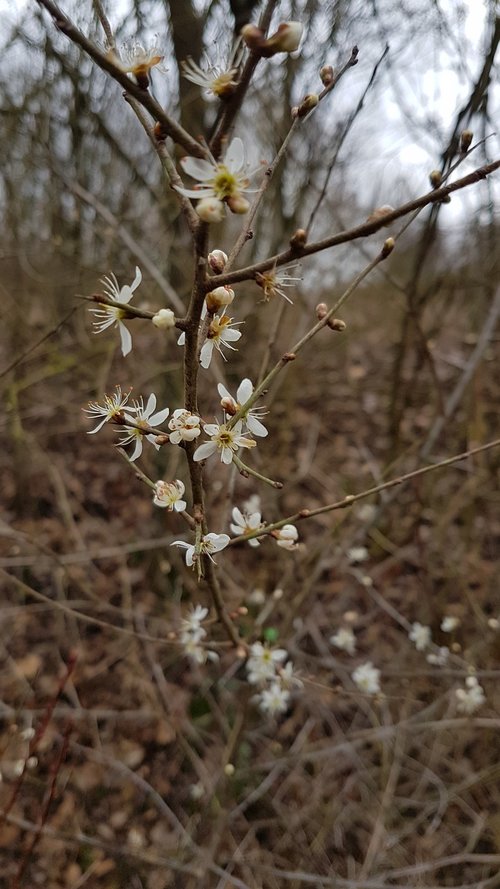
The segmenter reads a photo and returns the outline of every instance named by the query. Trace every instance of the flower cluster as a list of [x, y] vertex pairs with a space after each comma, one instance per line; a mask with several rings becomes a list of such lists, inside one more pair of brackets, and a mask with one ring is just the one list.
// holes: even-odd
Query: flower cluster
[[134, 442], [135, 446], [129, 460], [134, 461], [142, 454], [144, 437], [158, 450], [160, 446], [156, 441], [157, 434], [146, 430], [160, 425], [166, 420], [169, 414], [169, 408], [156, 412], [156, 395], [150, 394], [145, 407], [142, 397], [134, 401], [133, 405], [128, 407], [129, 413], [124, 414], [124, 419], [134, 425], [127, 425], [126, 421], [123, 426], [123, 434], [120, 440], [121, 446]]
[[250, 206], [244, 195], [249, 191], [250, 181], [256, 171], [249, 171], [242, 140], [235, 136], [229, 145], [221, 162], [188, 157], [181, 159], [181, 165], [185, 173], [199, 183], [192, 188], [174, 186], [183, 197], [199, 199], [196, 209], [198, 215], [204, 222], [220, 222], [224, 218], [226, 205], [234, 214], [245, 214]]
[[408, 637], [415, 645], [416, 651], [424, 651], [431, 643], [431, 632], [430, 627], [423, 625], [418, 622], [414, 622], [411, 627]]
[[485, 702], [486, 698], [482, 687], [475, 676], [468, 676], [465, 681], [465, 688], [456, 689], [455, 694], [457, 701], [457, 710], [462, 713], [471, 714], [480, 708]]
[[352, 678], [359, 690], [367, 694], [379, 694], [381, 689], [380, 682], [380, 670], [374, 667], [371, 661], [368, 661], [358, 666], [354, 671], [352, 675]]
[[288, 656], [286, 649], [272, 649], [257, 642], [250, 646], [250, 656], [246, 665], [248, 682], [259, 687], [261, 691], [254, 697], [261, 711], [271, 716], [275, 716], [284, 713], [290, 704], [291, 690], [302, 686], [301, 680], [294, 675], [292, 662], [288, 661], [287, 666], [281, 666]]
[[202, 625], [202, 621], [208, 616], [208, 608], [198, 605], [190, 610], [186, 618], [182, 619], [181, 626], [180, 641], [184, 648], [184, 653], [199, 665], [205, 664], [207, 660], [218, 660], [217, 654], [199, 644], [206, 638], [207, 632]]
[[340, 628], [335, 634], [330, 637], [330, 643], [337, 648], [345, 651], [350, 655], [354, 655], [356, 650], [356, 640], [353, 632], [351, 628]]

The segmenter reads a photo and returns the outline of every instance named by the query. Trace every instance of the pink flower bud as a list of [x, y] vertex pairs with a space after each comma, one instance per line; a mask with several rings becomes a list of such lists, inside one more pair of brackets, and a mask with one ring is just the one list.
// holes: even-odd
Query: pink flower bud
[[234, 291], [228, 286], [221, 286], [210, 292], [206, 296], [206, 300], [207, 308], [210, 314], [215, 314], [218, 310], [231, 304], [234, 299], [235, 295]]
[[222, 221], [225, 218], [224, 203], [215, 198], [204, 198], [199, 201], [196, 207], [196, 212], [200, 219], [205, 222], [213, 223]]
[[221, 250], [217, 249], [208, 254], [208, 263], [211, 270], [216, 274], [222, 273], [227, 262], [228, 258], [227, 254]]
[[250, 207], [249, 203], [240, 193], [236, 192], [227, 199], [227, 204], [230, 209], [233, 213], [241, 215], [247, 213]]

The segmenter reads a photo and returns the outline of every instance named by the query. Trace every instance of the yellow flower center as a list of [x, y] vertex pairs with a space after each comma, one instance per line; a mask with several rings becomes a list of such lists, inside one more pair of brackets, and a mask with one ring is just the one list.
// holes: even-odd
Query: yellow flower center
[[216, 195], [219, 200], [223, 200], [232, 196], [238, 192], [238, 182], [234, 175], [229, 171], [225, 165], [219, 164], [217, 168], [218, 171], [213, 180], [212, 185]]

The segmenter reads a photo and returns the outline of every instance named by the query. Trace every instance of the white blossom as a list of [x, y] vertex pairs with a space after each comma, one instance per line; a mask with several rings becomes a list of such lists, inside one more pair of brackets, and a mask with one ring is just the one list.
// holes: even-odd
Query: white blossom
[[350, 563], [355, 564], [365, 561], [369, 558], [369, 553], [366, 547], [362, 546], [355, 546], [348, 549], [346, 554], [348, 559]]
[[352, 675], [352, 679], [360, 690], [368, 694], [378, 694], [380, 691], [380, 670], [374, 667], [371, 661], [368, 661], [358, 666], [354, 671]]
[[116, 277], [113, 273], [101, 279], [104, 286], [104, 294], [115, 302], [120, 303], [123, 307], [107, 305], [103, 303], [99, 303], [100, 308], [89, 310], [99, 319], [93, 323], [97, 333], [101, 332], [113, 325], [117, 325], [120, 333], [122, 355], [126, 356], [132, 350], [132, 340], [131, 335], [123, 320], [127, 315], [126, 305], [131, 301], [133, 294], [142, 281], [142, 272], [136, 266], [134, 282], [130, 285], [124, 285], [120, 290]]
[[290, 273], [299, 271], [301, 267], [299, 263], [295, 263], [284, 267], [278, 272], [275, 268], [263, 273], [257, 273], [255, 279], [257, 284], [262, 288], [264, 295], [264, 299], [267, 301], [278, 294], [291, 304], [294, 303], [285, 292], [285, 288], [293, 287], [303, 279]]
[[237, 341], [241, 338], [241, 331], [233, 329], [239, 322], [233, 322], [233, 319], [224, 314], [214, 316], [211, 321], [207, 333], [207, 338], [200, 352], [200, 360], [201, 366], [205, 369], [209, 368], [212, 359], [214, 347], [225, 360], [225, 357], [222, 348], [223, 346], [235, 351], [235, 347], [230, 344]]
[[124, 43], [120, 46], [120, 58], [116, 57], [111, 51], [110, 55], [113, 57], [113, 61], [126, 73], [132, 74], [135, 79], [140, 80], [148, 77], [151, 68], [156, 67], [164, 74], [168, 69], [162, 65], [164, 53], [156, 34], [154, 40], [148, 45], [143, 44], [135, 39], [131, 41]]
[[170, 483], [160, 480], [156, 482], [154, 491], [153, 502], [158, 507], [166, 508], [170, 511], [182, 512], [186, 510], [187, 505], [186, 501], [182, 499], [185, 489], [183, 482], [180, 479]]
[[443, 632], [450, 633], [458, 627], [460, 623], [460, 618], [453, 616], [445, 616], [442, 620], [441, 625], [441, 629]]
[[279, 546], [288, 550], [293, 550], [297, 548], [298, 532], [296, 527], [291, 524], [285, 524], [282, 528], [274, 532], [274, 536], [276, 537], [278, 546]]
[[172, 417], [168, 423], [168, 427], [171, 431], [170, 436], [170, 442], [173, 444], [178, 444], [182, 441], [192, 441], [201, 434], [200, 423], [200, 418], [183, 408], [174, 410]]
[[282, 714], [287, 711], [290, 701], [290, 692], [283, 687], [279, 682], [273, 682], [268, 688], [264, 688], [256, 697], [259, 707], [261, 711], [271, 716]]
[[284, 649], [272, 649], [257, 642], [250, 646], [250, 656], [246, 665], [248, 683], [259, 685], [275, 678], [278, 669], [280, 665], [287, 657], [287, 651]]
[[475, 676], [468, 676], [465, 681], [465, 688], [456, 689], [455, 693], [457, 701], [457, 711], [467, 714], [472, 714], [482, 706], [486, 700], [484, 690]]
[[[225, 534], [217, 534], [212, 532], [203, 536], [200, 542], [199, 551], [199, 555], [206, 554], [213, 562], [212, 554], [220, 551], [226, 547], [230, 541], [230, 537]], [[186, 550], [185, 557], [186, 565], [192, 568], [199, 557], [194, 544], [189, 544], [180, 540], [176, 540], [170, 545], [175, 545]]]
[[[251, 514], [243, 513], [235, 506], [232, 511], [232, 517], [233, 521], [230, 525], [230, 529], [234, 534], [239, 535], [246, 534], [254, 531], [261, 526], [261, 513], [257, 511]], [[250, 546], [255, 547], [259, 546], [261, 542], [256, 538], [251, 538], [248, 542]]]
[[330, 637], [330, 643], [339, 649], [347, 651], [349, 655], [354, 655], [356, 648], [356, 642], [354, 634], [351, 628], [340, 628], [335, 634]]
[[201, 625], [202, 621], [205, 620], [209, 613], [208, 608], [200, 605], [197, 605], [188, 612], [187, 617], [182, 619], [182, 633], [190, 636], [198, 641], [206, 636], [206, 631]]
[[[221, 405], [227, 414], [234, 416], [240, 409], [251, 397], [253, 393], [253, 385], [251, 379], [245, 378], [239, 385], [236, 394], [236, 399], [232, 396], [223, 384], [218, 384], [218, 391], [221, 398]], [[261, 421], [261, 419], [267, 412], [262, 408], [256, 408], [252, 407], [244, 414], [243, 419], [249, 431], [254, 435], [258, 437], [264, 437], [268, 435], [268, 431]]]
[[408, 637], [414, 643], [417, 650], [419, 651], [423, 651], [428, 647], [431, 642], [431, 632], [430, 627], [423, 625], [418, 622], [414, 622], [411, 627]]
[[103, 426], [107, 422], [122, 414], [122, 409], [127, 404], [130, 394], [130, 390], [127, 394], [122, 395], [121, 387], [117, 386], [115, 392], [112, 396], [104, 395], [102, 406], [99, 402], [89, 402], [88, 408], [83, 410], [93, 419], [102, 418], [96, 427], [88, 432], [88, 434], [93, 434], [99, 431]]
[[224, 464], [229, 465], [232, 461], [235, 454], [240, 447], [251, 448], [256, 445], [255, 441], [245, 436], [242, 432], [242, 422], [238, 421], [230, 430], [226, 425], [217, 423], [204, 425], [203, 429], [206, 434], [209, 435], [211, 440], [198, 446], [193, 456], [193, 460], [198, 462], [206, 459], [220, 450], [221, 460]]
[[[156, 396], [151, 393], [145, 406], [142, 398], [133, 402], [133, 406], [127, 409], [135, 416], [125, 415], [125, 419], [137, 424], [137, 426], [152, 427], [161, 425], [165, 421], [169, 414], [168, 407], [156, 413]], [[135, 448], [129, 460], [134, 461], [142, 454], [144, 436], [158, 450], [159, 446], [155, 441], [156, 435], [152, 433], [148, 433], [134, 426], [124, 425], [123, 430], [124, 436], [120, 440], [120, 444], [125, 445], [135, 441]]]
[[445, 666], [449, 659], [450, 651], [447, 646], [440, 646], [436, 651], [429, 653], [426, 657], [427, 663], [438, 666]]
[[243, 196], [249, 189], [251, 174], [246, 161], [244, 145], [240, 138], [235, 137], [229, 145], [222, 161], [208, 160], [190, 157], [181, 159], [181, 165], [185, 173], [199, 182], [194, 188], [175, 186], [176, 190], [185, 197], [192, 198], [217, 200], [222, 203], [226, 203], [233, 212], [244, 213], [249, 209], [249, 204]]
[[212, 65], [206, 58], [206, 67], [202, 68], [189, 57], [186, 61], [181, 62], [184, 77], [191, 82], [201, 87], [208, 93], [218, 98], [226, 97], [232, 94], [237, 84], [235, 77], [237, 73], [237, 68], [231, 68], [225, 69], [222, 65], [218, 64]]

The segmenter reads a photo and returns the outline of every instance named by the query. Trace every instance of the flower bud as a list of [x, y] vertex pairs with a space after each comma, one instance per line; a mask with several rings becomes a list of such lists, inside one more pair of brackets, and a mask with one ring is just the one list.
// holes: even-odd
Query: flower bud
[[162, 309], [157, 313], [156, 313], [152, 319], [153, 325], [160, 329], [169, 329], [175, 327], [175, 319], [174, 312], [170, 309]]
[[473, 133], [470, 129], [466, 129], [461, 133], [460, 140], [460, 152], [465, 153], [467, 152], [472, 142], [473, 137]]
[[332, 83], [334, 76], [334, 68], [330, 65], [324, 65], [320, 70], [319, 75], [322, 82], [325, 87], [330, 85]]
[[324, 303], [319, 303], [316, 307], [316, 309], [315, 309], [318, 320], [323, 320], [323, 319], [327, 313], [328, 309], [326, 304]]
[[241, 30], [241, 35], [245, 44], [252, 50], [258, 50], [265, 42], [265, 35], [263, 31], [255, 25], [247, 24]]
[[301, 104], [298, 109], [297, 114], [298, 118], [303, 118], [311, 111], [316, 107], [319, 101], [319, 96], [316, 94], [309, 94], [304, 97]]
[[204, 198], [197, 203], [196, 212], [200, 219], [205, 222], [214, 223], [222, 221], [225, 217], [224, 204], [216, 198]]
[[218, 310], [231, 304], [234, 299], [235, 295], [234, 291], [228, 286], [221, 286], [208, 293], [206, 296], [206, 302], [207, 308], [210, 314], [215, 314]]
[[225, 396], [221, 400], [220, 404], [226, 414], [233, 416], [237, 413], [238, 409], [238, 405], [236, 403], [233, 398]]
[[236, 214], [242, 215], [247, 213], [250, 207], [249, 202], [239, 193], [235, 193], [227, 199], [227, 204], [232, 212]]
[[227, 763], [224, 767], [224, 772], [227, 777], [230, 777], [234, 775], [235, 771], [235, 766], [231, 763]]
[[266, 50], [271, 49], [273, 50], [272, 54], [280, 52], [291, 53], [298, 49], [302, 36], [303, 30], [303, 26], [300, 22], [294, 21], [286, 22], [280, 24], [275, 34], [265, 41]]
[[439, 188], [442, 183], [442, 173], [438, 170], [433, 170], [429, 175], [429, 179], [431, 184], [433, 188]]
[[303, 229], [300, 228], [295, 231], [290, 240], [290, 245], [292, 248], [299, 249], [304, 247], [306, 243], [307, 239], [307, 232]]
[[208, 258], [208, 263], [211, 270], [216, 274], [222, 273], [227, 262], [228, 258], [227, 254], [223, 250], [216, 249], [209, 253]]
[[383, 259], [390, 255], [395, 245], [395, 241], [393, 237], [388, 237], [384, 243], [381, 253]]
[[390, 205], [382, 205], [382, 206], [374, 210], [367, 219], [367, 222], [374, 222], [378, 221], [382, 219], [390, 213], [394, 212], [394, 208]]

